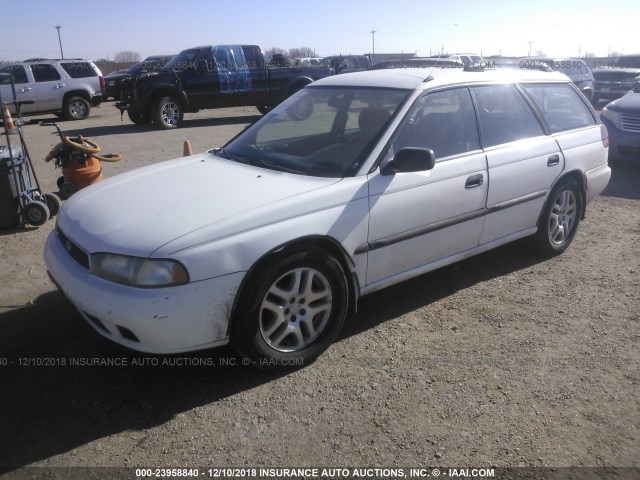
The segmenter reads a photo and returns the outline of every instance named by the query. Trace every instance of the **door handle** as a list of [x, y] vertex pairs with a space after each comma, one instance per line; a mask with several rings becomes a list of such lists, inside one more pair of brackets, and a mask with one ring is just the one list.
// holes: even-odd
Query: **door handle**
[[472, 188], [477, 187], [483, 184], [483, 175], [481, 174], [476, 174], [478, 175], [473, 175], [467, 178], [465, 185], [465, 188]]
[[61, 84], [57, 84], [55, 87], [56, 89], [63, 88], [67, 85], [63, 83]]
[[32, 90], [32, 88], [30, 87], [22, 87], [20, 90], [21, 93], [27, 92]]
[[559, 164], [560, 162], [560, 156], [557, 154], [555, 154], [548, 157], [547, 165], [550, 166], [554, 166]]

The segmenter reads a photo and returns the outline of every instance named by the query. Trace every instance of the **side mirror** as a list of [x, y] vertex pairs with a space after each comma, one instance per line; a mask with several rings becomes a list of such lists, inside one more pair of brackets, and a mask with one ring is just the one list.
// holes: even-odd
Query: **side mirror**
[[435, 155], [432, 149], [413, 147], [405, 147], [400, 150], [391, 161], [382, 168], [381, 175], [392, 175], [398, 173], [427, 171], [433, 169], [435, 165]]

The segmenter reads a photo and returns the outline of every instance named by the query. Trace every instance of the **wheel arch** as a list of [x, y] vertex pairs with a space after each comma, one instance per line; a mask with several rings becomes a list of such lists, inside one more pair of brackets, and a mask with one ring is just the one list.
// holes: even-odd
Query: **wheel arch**
[[318, 236], [308, 236], [289, 241], [270, 250], [253, 264], [244, 277], [237, 291], [229, 317], [229, 322], [226, 335], [230, 336], [240, 302], [253, 281], [259, 273], [280, 258], [296, 251], [314, 248], [326, 251], [338, 261], [345, 274], [348, 290], [348, 310], [355, 314], [357, 308], [357, 304], [360, 294], [360, 285], [355, 270], [354, 262], [339, 242], [330, 237], [317, 235]]
[[80, 97], [89, 102], [89, 103], [91, 107], [91, 98], [89, 94], [86, 90], [71, 90], [67, 92], [66, 91], [63, 97], [63, 106], [67, 101], [68, 99], [74, 97]]
[[309, 77], [297, 77], [292, 83], [289, 89], [287, 97], [292, 95], [306, 86], [313, 82], [313, 79]]
[[191, 111], [188, 98], [186, 94], [182, 91], [178, 89], [167, 87], [163, 87], [152, 92], [148, 99], [145, 103], [145, 108], [150, 108], [153, 102], [163, 97], [173, 97], [178, 101], [184, 112]]
[[[585, 174], [579, 170], [572, 170], [563, 173], [556, 180], [549, 191], [545, 204], [549, 201], [549, 197], [552, 191], [562, 182], [568, 180], [575, 180], [580, 188], [581, 202], [580, 220], [584, 220], [586, 213], [586, 182], [587, 182]], [[537, 225], [540, 221], [544, 210], [544, 206], [539, 215]]]

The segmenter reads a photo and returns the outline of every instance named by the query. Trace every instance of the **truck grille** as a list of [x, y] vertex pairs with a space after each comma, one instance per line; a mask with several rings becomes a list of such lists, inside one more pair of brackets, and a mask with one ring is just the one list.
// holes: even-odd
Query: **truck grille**
[[88, 270], [90, 269], [89, 256], [88, 254], [73, 242], [63, 233], [59, 227], [56, 227], [57, 236], [62, 245], [68, 252], [72, 258], [84, 268]]
[[621, 126], [622, 130], [633, 132], [640, 132], [640, 114], [624, 113], [620, 113]]

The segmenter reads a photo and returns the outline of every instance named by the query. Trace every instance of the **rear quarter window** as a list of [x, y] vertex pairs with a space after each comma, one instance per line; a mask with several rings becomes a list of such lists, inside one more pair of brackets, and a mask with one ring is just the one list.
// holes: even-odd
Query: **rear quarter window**
[[61, 64], [62, 68], [68, 73], [71, 78], [85, 78], [98, 76], [94, 68], [87, 62], [66, 62]]
[[569, 84], [526, 84], [522, 86], [536, 106], [548, 126], [550, 131], [554, 133], [595, 125], [597, 122], [591, 111], [582, 99], [580, 94], [573, 89]]

